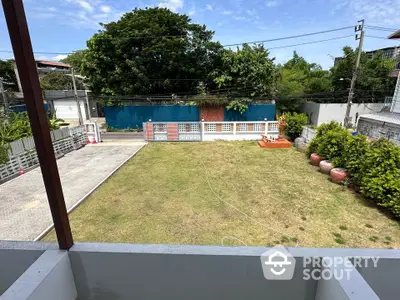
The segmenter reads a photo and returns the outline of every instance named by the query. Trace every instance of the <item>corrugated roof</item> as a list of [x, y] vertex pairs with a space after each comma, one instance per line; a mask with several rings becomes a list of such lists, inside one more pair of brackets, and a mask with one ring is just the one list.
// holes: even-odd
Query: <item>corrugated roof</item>
[[398, 113], [382, 112], [378, 112], [380, 113], [372, 114], [361, 115], [360, 118], [365, 119], [375, 120], [378, 121], [400, 125], [400, 114]]
[[49, 61], [43, 60], [37, 60], [35, 61], [45, 65], [57, 67], [63, 67], [70, 68], [70, 65], [60, 62]]
[[388, 36], [388, 39], [399, 39], [400, 37], [400, 29], [398, 30], [392, 34]]

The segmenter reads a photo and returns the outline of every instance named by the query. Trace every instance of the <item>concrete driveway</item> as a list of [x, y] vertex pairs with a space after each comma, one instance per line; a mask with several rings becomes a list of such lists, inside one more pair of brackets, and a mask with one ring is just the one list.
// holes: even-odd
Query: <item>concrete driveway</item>
[[[0, 240], [33, 240], [49, 226], [52, 224], [52, 220], [40, 168], [37, 168], [10, 181], [0, 185]], [[109, 143], [105, 142], [97, 145], [89, 145], [79, 150], [71, 152], [57, 161], [67, 208], [68, 210], [72, 207], [90, 192], [124, 162], [140, 149], [145, 144], [141, 142], [119, 143]]]

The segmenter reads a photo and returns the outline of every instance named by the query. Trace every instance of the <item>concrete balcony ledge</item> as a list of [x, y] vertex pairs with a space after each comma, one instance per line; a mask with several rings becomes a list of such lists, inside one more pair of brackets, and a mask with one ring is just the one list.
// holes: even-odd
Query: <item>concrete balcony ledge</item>
[[[82, 299], [106, 300], [113, 299], [284, 299], [330, 299], [350, 299], [354, 300], [375, 299], [398, 299], [400, 288], [398, 281], [398, 275], [400, 268], [400, 251], [379, 249], [340, 249], [288, 248], [296, 263], [292, 280], [267, 280], [264, 276], [261, 255], [272, 248], [258, 247], [234, 247], [120, 244], [78, 243], [67, 252], [57, 250], [56, 244], [44, 243], [0, 242], [0, 300], [16, 299], [20, 300], [53, 299], [65, 300]], [[317, 274], [331, 274], [343, 271], [350, 273], [349, 277], [320, 278], [305, 280], [305, 272]], [[378, 259], [375, 267], [371, 259], [368, 265], [357, 263], [359, 257]], [[328, 264], [335, 258], [342, 262], [334, 266]], [[314, 259], [322, 265], [305, 264], [305, 260], [310, 262]]]

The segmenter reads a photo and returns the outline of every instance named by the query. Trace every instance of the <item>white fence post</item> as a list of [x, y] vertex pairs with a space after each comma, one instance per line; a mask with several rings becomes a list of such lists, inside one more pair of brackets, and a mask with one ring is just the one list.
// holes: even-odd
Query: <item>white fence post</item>
[[233, 122], [233, 135], [236, 136], [237, 126], [237, 122]]
[[268, 133], [268, 123], [269, 122], [265, 121], [265, 134], [267, 137]]
[[205, 128], [204, 119], [202, 119], [201, 122], [201, 141], [204, 141], [204, 134]]

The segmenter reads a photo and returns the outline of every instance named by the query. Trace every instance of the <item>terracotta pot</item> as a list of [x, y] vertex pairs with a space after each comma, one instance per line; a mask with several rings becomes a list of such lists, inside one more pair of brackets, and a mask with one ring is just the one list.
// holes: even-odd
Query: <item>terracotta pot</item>
[[321, 172], [325, 174], [330, 174], [330, 172], [333, 168], [333, 164], [328, 160], [324, 160], [322, 161], [321, 161], [319, 165], [320, 169]]
[[331, 170], [330, 175], [331, 178], [333, 182], [338, 183], [343, 183], [346, 178], [348, 178], [348, 174], [349, 175], [345, 169], [341, 168], [335, 168]]
[[311, 164], [315, 166], [319, 166], [320, 163], [323, 159], [324, 161], [324, 158], [315, 153], [312, 153], [310, 159], [311, 157]]

